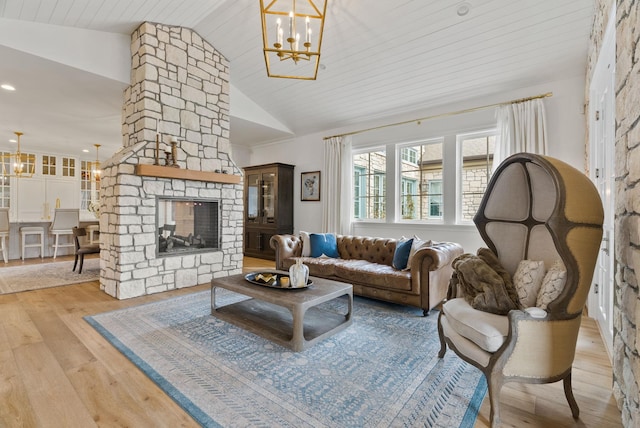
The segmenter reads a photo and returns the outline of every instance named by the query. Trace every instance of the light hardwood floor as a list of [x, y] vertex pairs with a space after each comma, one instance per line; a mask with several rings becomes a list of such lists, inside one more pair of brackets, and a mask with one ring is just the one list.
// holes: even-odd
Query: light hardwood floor
[[[87, 283], [0, 296], [0, 427], [193, 427], [198, 426], [187, 414], [121, 354], [111, 346], [83, 320], [84, 316], [208, 289], [205, 285], [122, 301], [118, 301], [100, 291], [98, 282]], [[501, 395], [503, 427], [621, 427], [620, 416], [611, 392], [612, 379], [611, 367], [595, 323], [591, 318], [584, 318], [580, 333], [573, 374], [574, 392], [581, 411], [580, 420], [573, 420], [560, 383], [543, 385], [506, 384]], [[257, 259], [245, 258], [245, 271], [274, 266], [272, 262]], [[485, 398], [475, 427], [488, 427], [489, 405]], [[31, 259], [23, 264], [39, 264], [41, 259]], [[12, 261], [8, 265], [22, 265], [22, 261]], [[73, 259], [58, 257], [57, 261]]]

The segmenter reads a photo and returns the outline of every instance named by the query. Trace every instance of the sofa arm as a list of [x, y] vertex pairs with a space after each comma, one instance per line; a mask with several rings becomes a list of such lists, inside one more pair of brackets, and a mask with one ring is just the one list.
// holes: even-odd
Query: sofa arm
[[302, 241], [298, 236], [287, 234], [283, 235], [275, 235], [270, 238], [270, 247], [275, 250], [275, 255], [276, 269], [282, 270], [286, 270], [284, 264], [284, 260], [293, 257], [300, 257], [302, 252]]
[[416, 251], [412, 260], [410, 268], [412, 275], [419, 272], [423, 268], [430, 271], [434, 271], [444, 267], [451, 266], [451, 264], [455, 258], [463, 254], [463, 249], [459, 244], [451, 242], [441, 242], [430, 246], [421, 248]]
[[420, 295], [421, 301], [421, 305], [426, 315], [430, 309], [436, 306], [447, 297], [447, 292], [449, 288], [449, 282], [453, 273], [452, 263], [455, 258], [464, 253], [463, 249], [459, 244], [451, 242], [443, 242], [417, 250], [412, 259], [410, 268], [411, 276], [411, 283], [412, 291]]

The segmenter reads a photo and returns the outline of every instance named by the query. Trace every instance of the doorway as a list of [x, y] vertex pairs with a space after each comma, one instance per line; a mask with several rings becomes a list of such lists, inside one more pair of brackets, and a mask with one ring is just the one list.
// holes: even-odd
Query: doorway
[[611, 11], [602, 46], [594, 71], [589, 90], [589, 105], [590, 163], [590, 177], [598, 189], [603, 203], [604, 211], [603, 238], [589, 296], [589, 313], [597, 322], [610, 357], [612, 355], [613, 337], [613, 313], [615, 262], [614, 243], [615, 185], [615, 67], [616, 63], [615, 26], [616, 7], [614, 3]]

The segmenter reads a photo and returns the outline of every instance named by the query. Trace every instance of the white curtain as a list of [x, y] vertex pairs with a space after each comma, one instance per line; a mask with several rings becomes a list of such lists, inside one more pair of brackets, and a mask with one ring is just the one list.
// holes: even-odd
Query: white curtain
[[344, 137], [332, 137], [325, 140], [324, 165], [324, 194], [322, 227], [324, 232], [331, 232], [346, 235], [351, 234], [352, 188], [351, 169], [352, 165], [351, 150], [351, 136]]
[[542, 97], [532, 100], [499, 106], [496, 113], [499, 137], [494, 151], [493, 170], [506, 158], [515, 153], [524, 152], [546, 155], [547, 151], [546, 123], [544, 103]]

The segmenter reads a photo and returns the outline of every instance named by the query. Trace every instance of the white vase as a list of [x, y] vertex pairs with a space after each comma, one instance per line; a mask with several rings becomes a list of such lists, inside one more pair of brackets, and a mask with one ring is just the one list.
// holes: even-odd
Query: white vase
[[302, 264], [302, 259], [296, 259], [296, 263], [289, 268], [290, 282], [290, 286], [293, 288], [300, 288], [305, 287], [308, 281], [309, 273], [309, 269], [306, 265]]

